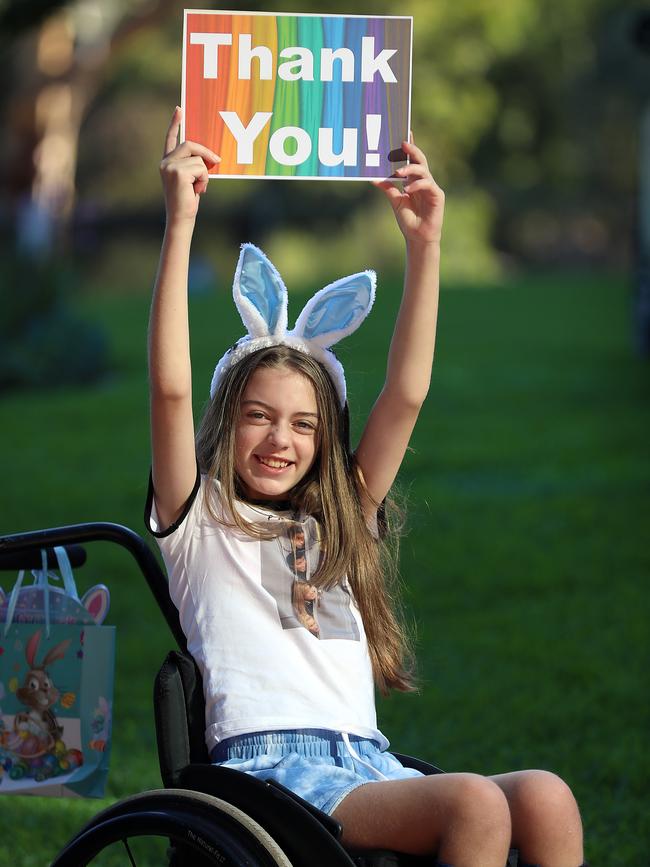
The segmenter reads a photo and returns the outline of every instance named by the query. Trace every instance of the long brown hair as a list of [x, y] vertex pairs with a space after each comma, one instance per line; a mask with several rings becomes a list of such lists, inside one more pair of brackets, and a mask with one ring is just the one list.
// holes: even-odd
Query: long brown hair
[[[313, 516], [322, 527], [323, 553], [318, 571], [309, 582], [320, 588], [330, 588], [347, 576], [364, 623], [375, 682], [384, 695], [391, 688], [407, 691], [413, 689], [412, 659], [398, 600], [397, 547], [398, 527], [391, 527], [379, 538], [369, 530], [361, 505], [362, 475], [350, 448], [347, 406], [342, 408], [333, 383], [323, 366], [306, 354], [285, 346], [271, 346], [248, 355], [226, 372], [205, 412], [196, 437], [197, 456], [201, 471], [211, 479], [219, 479], [229, 524], [254, 537], [271, 538], [270, 533], [242, 517], [235, 505], [236, 500], [245, 499], [235, 467], [235, 437], [243, 395], [251, 375], [258, 368], [288, 368], [306, 377], [314, 387], [319, 417], [316, 458], [309, 472], [288, 494], [293, 510]], [[217, 522], [225, 520], [214, 512], [206, 485], [206, 505]]]

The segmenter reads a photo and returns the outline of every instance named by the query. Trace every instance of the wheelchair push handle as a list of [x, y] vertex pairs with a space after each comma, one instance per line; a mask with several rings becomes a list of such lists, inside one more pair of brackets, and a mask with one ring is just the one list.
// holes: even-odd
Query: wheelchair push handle
[[29, 565], [41, 549], [52, 549], [56, 546], [66, 546], [68, 552], [72, 551], [72, 566], [80, 566], [85, 560], [85, 550], [80, 547], [82, 543], [105, 541], [115, 543], [126, 549], [136, 561], [180, 649], [186, 651], [186, 640], [180, 625], [178, 613], [169, 596], [167, 580], [152, 551], [142, 537], [126, 526], [109, 522], [88, 522], [84, 523], [18, 533], [0, 537], [0, 569], [33, 568]]
[[[0, 552], [0, 571], [14, 572], [18, 570], [40, 570], [42, 566], [41, 548], [31, 548], [30, 549], [15, 551], [11, 550]], [[71, 544], [62, 546], [67, 554], [71, 567], [76, 570], [85, 564], [87, 557], [85, 548], [77, 544]], [[54, 547], [44, 548], [47, 558], [47, 569], [57, 569], [59, 565]]]

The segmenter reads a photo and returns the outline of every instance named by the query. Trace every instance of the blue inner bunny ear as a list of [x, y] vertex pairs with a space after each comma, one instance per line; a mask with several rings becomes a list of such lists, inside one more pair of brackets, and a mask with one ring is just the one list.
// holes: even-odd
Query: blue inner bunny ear
[[352, 283], [349, 279], [344, 286], [338, 287], [322, 298], [310, 313], [305, 324], [303, 334], [307, 340], [323, 334], [345, 330], [356, 320], [361, 321], [367, 313], [372, 297], [372, 284], [370, 278], [365, 274], [359, 274]]
[[256, 247], [248, 246], [242, 252], [242, 265], [240, 277], [240, 288], [242, 295], [254, 305], [266, 322], [270, 333], [275, 331], [282, 308], [282, 301], [286, 290], [278, 273], [266, 257]]

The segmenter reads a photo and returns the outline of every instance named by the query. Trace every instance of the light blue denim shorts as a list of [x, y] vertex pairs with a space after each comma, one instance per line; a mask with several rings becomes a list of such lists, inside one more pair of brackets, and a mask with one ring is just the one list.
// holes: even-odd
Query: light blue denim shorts
[[382, 752], [375, 741], [328, 730], [314, 729], [301, 729], [253, 733], [226, 739], [213, 748], [211, 759], [213, 763], [238, 770], [265, 781], [273, 779], [330, 816], [346, 795], [359, 786], [372, 782], [404, 779], [423, 776], [420, 771], [404, 767], [390, 752]]

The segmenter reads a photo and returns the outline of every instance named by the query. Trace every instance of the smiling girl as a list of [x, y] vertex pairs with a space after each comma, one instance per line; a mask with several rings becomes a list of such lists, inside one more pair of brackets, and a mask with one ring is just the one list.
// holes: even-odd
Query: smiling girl
[[524, 771], [487, 778], [466, 772], [426, 776], [403, 766], [386, 750], [388, 742], [377, 726], [373, 689], [413, 689], [407, 646], [394, 605], [380, 508], [397, 474], [430, 383], [438, 305], [438, 279], [444, 195], [431, 176], [425, 156], [412, 141], [402, 143], [410, 163], [396, 172], [396, 182], [380, 182], [406, 241], [407, 263], [403, 296], [388, 355], [386, 379], [354, 452], [349, 445], [345, 372], [329, 347], [358, 327], [373, 305], [375, 273], [365, 271], [337, 281], [310, 298], [293, 329], [287, 331], [287, 291], [273, 264], [253, 245], [242, 246], [232, 291], [248, 333], [216, 364], [208, 405], [195, 438], [192, 402], [187, 296], [189, 253], [200, 198], [208, 186], [208, 171], [220, 158], [198, 143], [177, 143], [181, 112], [177, 108], [168, 131], [161, 169], [168, 217], [150, 319], [149, 355], [153, 465], [147, 517], [161, 548], [188, 645], [201, 671], [206, 701], [206, 741], [213, 760], [263, 779], [275, 779], [343, 823], [343, 843], [353, 847], [386, 848], [435, 857], [438, 863], [460, 867], [504, 867], [510, 846], [519, 848], [520, 866], [577, 867], [583, 860], [580, 816], [570, 789], [557, 777], [544, 771]]

